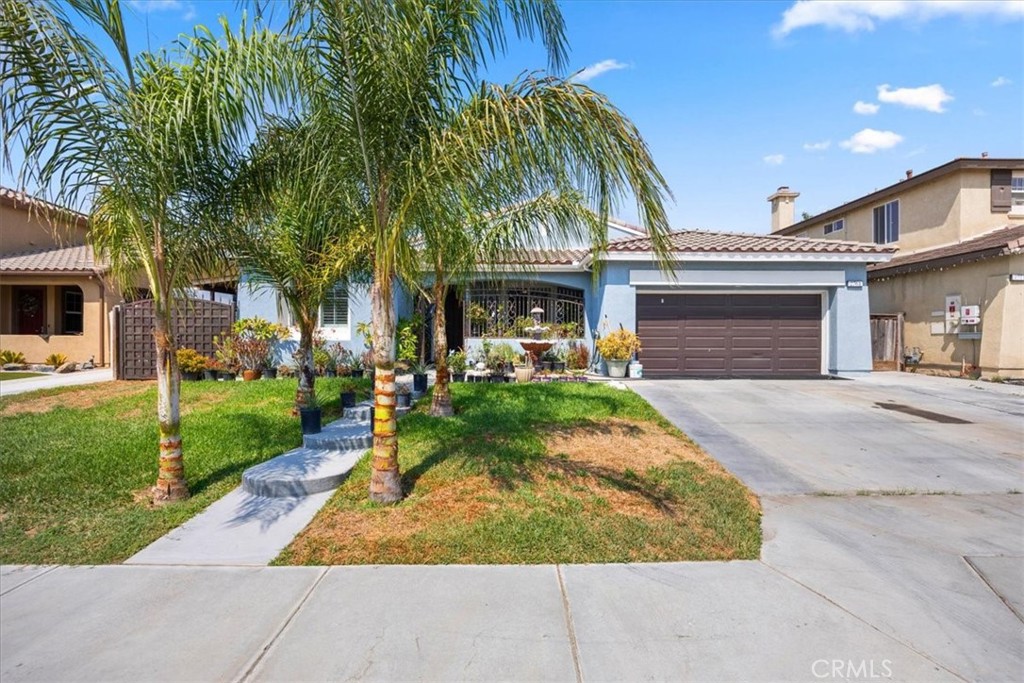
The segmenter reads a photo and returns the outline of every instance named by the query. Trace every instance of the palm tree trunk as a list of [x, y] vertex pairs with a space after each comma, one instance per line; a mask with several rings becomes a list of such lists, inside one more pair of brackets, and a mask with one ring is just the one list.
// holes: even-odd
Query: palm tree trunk
[[372, 469], [369, 494], [372, 501], [383, 503], [394, 503], [402, 500], [402, 490], [398, 459], [398, 445], [396, 411], [396, 388], [394, 364], [395, 313], [392, 295], [390, 274], [377, 272], [374, 278], [370, 293], [373, 325], [373, 352], [375, 371]]
[[155, 315], [154, 338], [156, 351], [157, 389], [160, 447], [158, 479], [152, 491], [154, 503], [161, 504], [186, 499], [189, 494], [184, 472], [180, 423], [180, 376], [176, 355], [176, 345], [171, 332], [172, 303], [155, 301]]
[[298, 326], [300, 335], [296, 356], [298, 376], [298, 384], [292, 413], [297, 415], [300, 409], [309, 405], [314, 395], [315, 389], [315, 372], [313, 360], [313, 324], [304, 317], [300, 317]]
[[434, 309], [434, 349], [436, 376], [432, 397], [430, 415], [438, 417], [448, 417], [454, 414], [451, 400], [447, 359], [448, 350], [446, 337], [445, 304], [447, 289], [439, 273], [435, 272], [435, 279], [433, 287]]

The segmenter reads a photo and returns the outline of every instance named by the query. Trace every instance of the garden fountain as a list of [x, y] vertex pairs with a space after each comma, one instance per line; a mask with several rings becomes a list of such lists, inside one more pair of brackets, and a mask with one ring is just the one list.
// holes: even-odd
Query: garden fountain
[[530, 327], [524, 328], [524, 331], [532, 335], [533, 341], [520, 340], [520, 344], [526, 353], [529, 354], [532, 364], [536, 367], [542, 354], [551, 349], [554, 343], [550, 341], [541, 341], [542, 334], [550, 328], [540, 325], [541, 316], [545, 313], [540, 307], [536, 307], [531, 310], [531, 315], [535, 324]]

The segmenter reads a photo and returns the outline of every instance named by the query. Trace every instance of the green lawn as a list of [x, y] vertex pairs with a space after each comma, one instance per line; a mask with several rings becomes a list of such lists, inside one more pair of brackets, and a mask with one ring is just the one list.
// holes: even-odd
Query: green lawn
[[[155, 483], [157, 462], [156, 393], [153, 383], [112, 382], [87, 386], [41, 391], [0, 399], [0, 563], [111, 563], [123, 560], [183, 522], [238, 485], [244, 469], [301, 444], [298, 420], [289, 414], [296, 385], [295, 379], [251, 382], [187, 382], [182, 384], [182, 425], [186, 470], [193, 497], [184, 503], [154, 509], [148, 502], [147, 489]], [[318, 392], [333, 399], [324, 403], [328, 415], [338, 414], [338, 379], [318, 380]]]
[[44, 373], [24, 372], [4, 371], [0, 373], [0, 381], [22, 379], [43, 376]]
[[278, 558], [276, 564], [448, 563], [569, 563], [757, 558], [760, 550], [760, 514], [757, 500], [747, 489], [670, 425], [637, 394], [595, 384], [544, 384], [522, 385], [458, 384], [452, 386], [457, 416], [446, 420], [431, 418], [420, 407], [400, 421], [400, 456], [407, 498], [397, 506], [379, 506], [366, 502], [370, 462], [365, 458], [311, 524]]

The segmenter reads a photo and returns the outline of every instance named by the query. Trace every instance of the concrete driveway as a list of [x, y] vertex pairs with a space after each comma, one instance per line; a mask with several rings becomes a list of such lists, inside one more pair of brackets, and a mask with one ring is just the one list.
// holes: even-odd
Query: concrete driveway
[[[827, 381], [664, 381], [636, 383], [635, 389], [762, 497], [764, 538], [761, 562], [964, 680], [1024, 680], [1024, 456], [1024, 389], [1014, 387], [906, 374], [879, 373], [863, 379]], [[872, 659], [867, 642], [835, 640], [836, 648], [856, 659]]]

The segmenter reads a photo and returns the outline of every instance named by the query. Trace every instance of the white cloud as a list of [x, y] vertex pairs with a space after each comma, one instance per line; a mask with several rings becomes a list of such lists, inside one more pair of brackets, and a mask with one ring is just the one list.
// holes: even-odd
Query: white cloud
[[183, 11], [181, 18], [185, 21], [189, 21], [195, 18], [197, 14], [195, 6], [192, 2], [185, 2], [182, 0], [129, 0], [129, 5], [134, 9], [144, 13], [148, 13], [170, 11]]
[[903, 136], [891, 131], [881, 131], [869, 128], [865, 128], [854, 135], [849, 139], [839, 143], [840, 147], [847, 149], [854, 153], [863, 154], [872, 154], [877, 151], [892, 148], [903, 141]]
[[814, 152], [828, 150], [831, 144], [831, 140], [824, 140], [824, 141], [812, 143], [803, 143], [803, 150]]
[[1012, 84], [1012, 80], [1003, 76], [1000, 76], [991, 82], [991, 87], [1001, 87], [1006, 86]]
[[785, 160], [785, 155], [780, 153], [778, 154], [771, 154], [763, 157], [764, 163], [770, 165], [781, 165]]
[[786, 9], [779, 23], [773, 27], [773, 34], [779, 39], [798, 29], [815, 26], [820, 26], [849, 33], [874, 30], [879, 23], [900, 20], [922, 23], [944, 16], [973, 17], [986, 16], [1004, 20], [1024, 19], [1024, 4], [1018, 0], [827, 0], [821, 1], [799, 0]]
[[987, 112], [984, 109], [980, 108], [975, 108], [971, 111], [974, 116], [981, 117], [987, 116]]
[[920, 109], [936, 113], [941, 113], [945, 111], [943, 105], [947, 102], [951, 101], [955, 98], [946, 92], [940, 84], [935, 84], [913, 88], [899, 88], [892, 90], [888, 84], [878, 85], [878, 99], [882, 102], [896, 104], [909, 108]]
[[576, 73], [571, 79], [576, 82], [587, 82], [609, 71], [625, 69], [630, 66], [613, 59], [607, 59], [588, 66]]
[[858, 114], [863, 115], [875, 115], [879, 110], [881, 105], [858, 100], [853, 106], [853, 111]]

